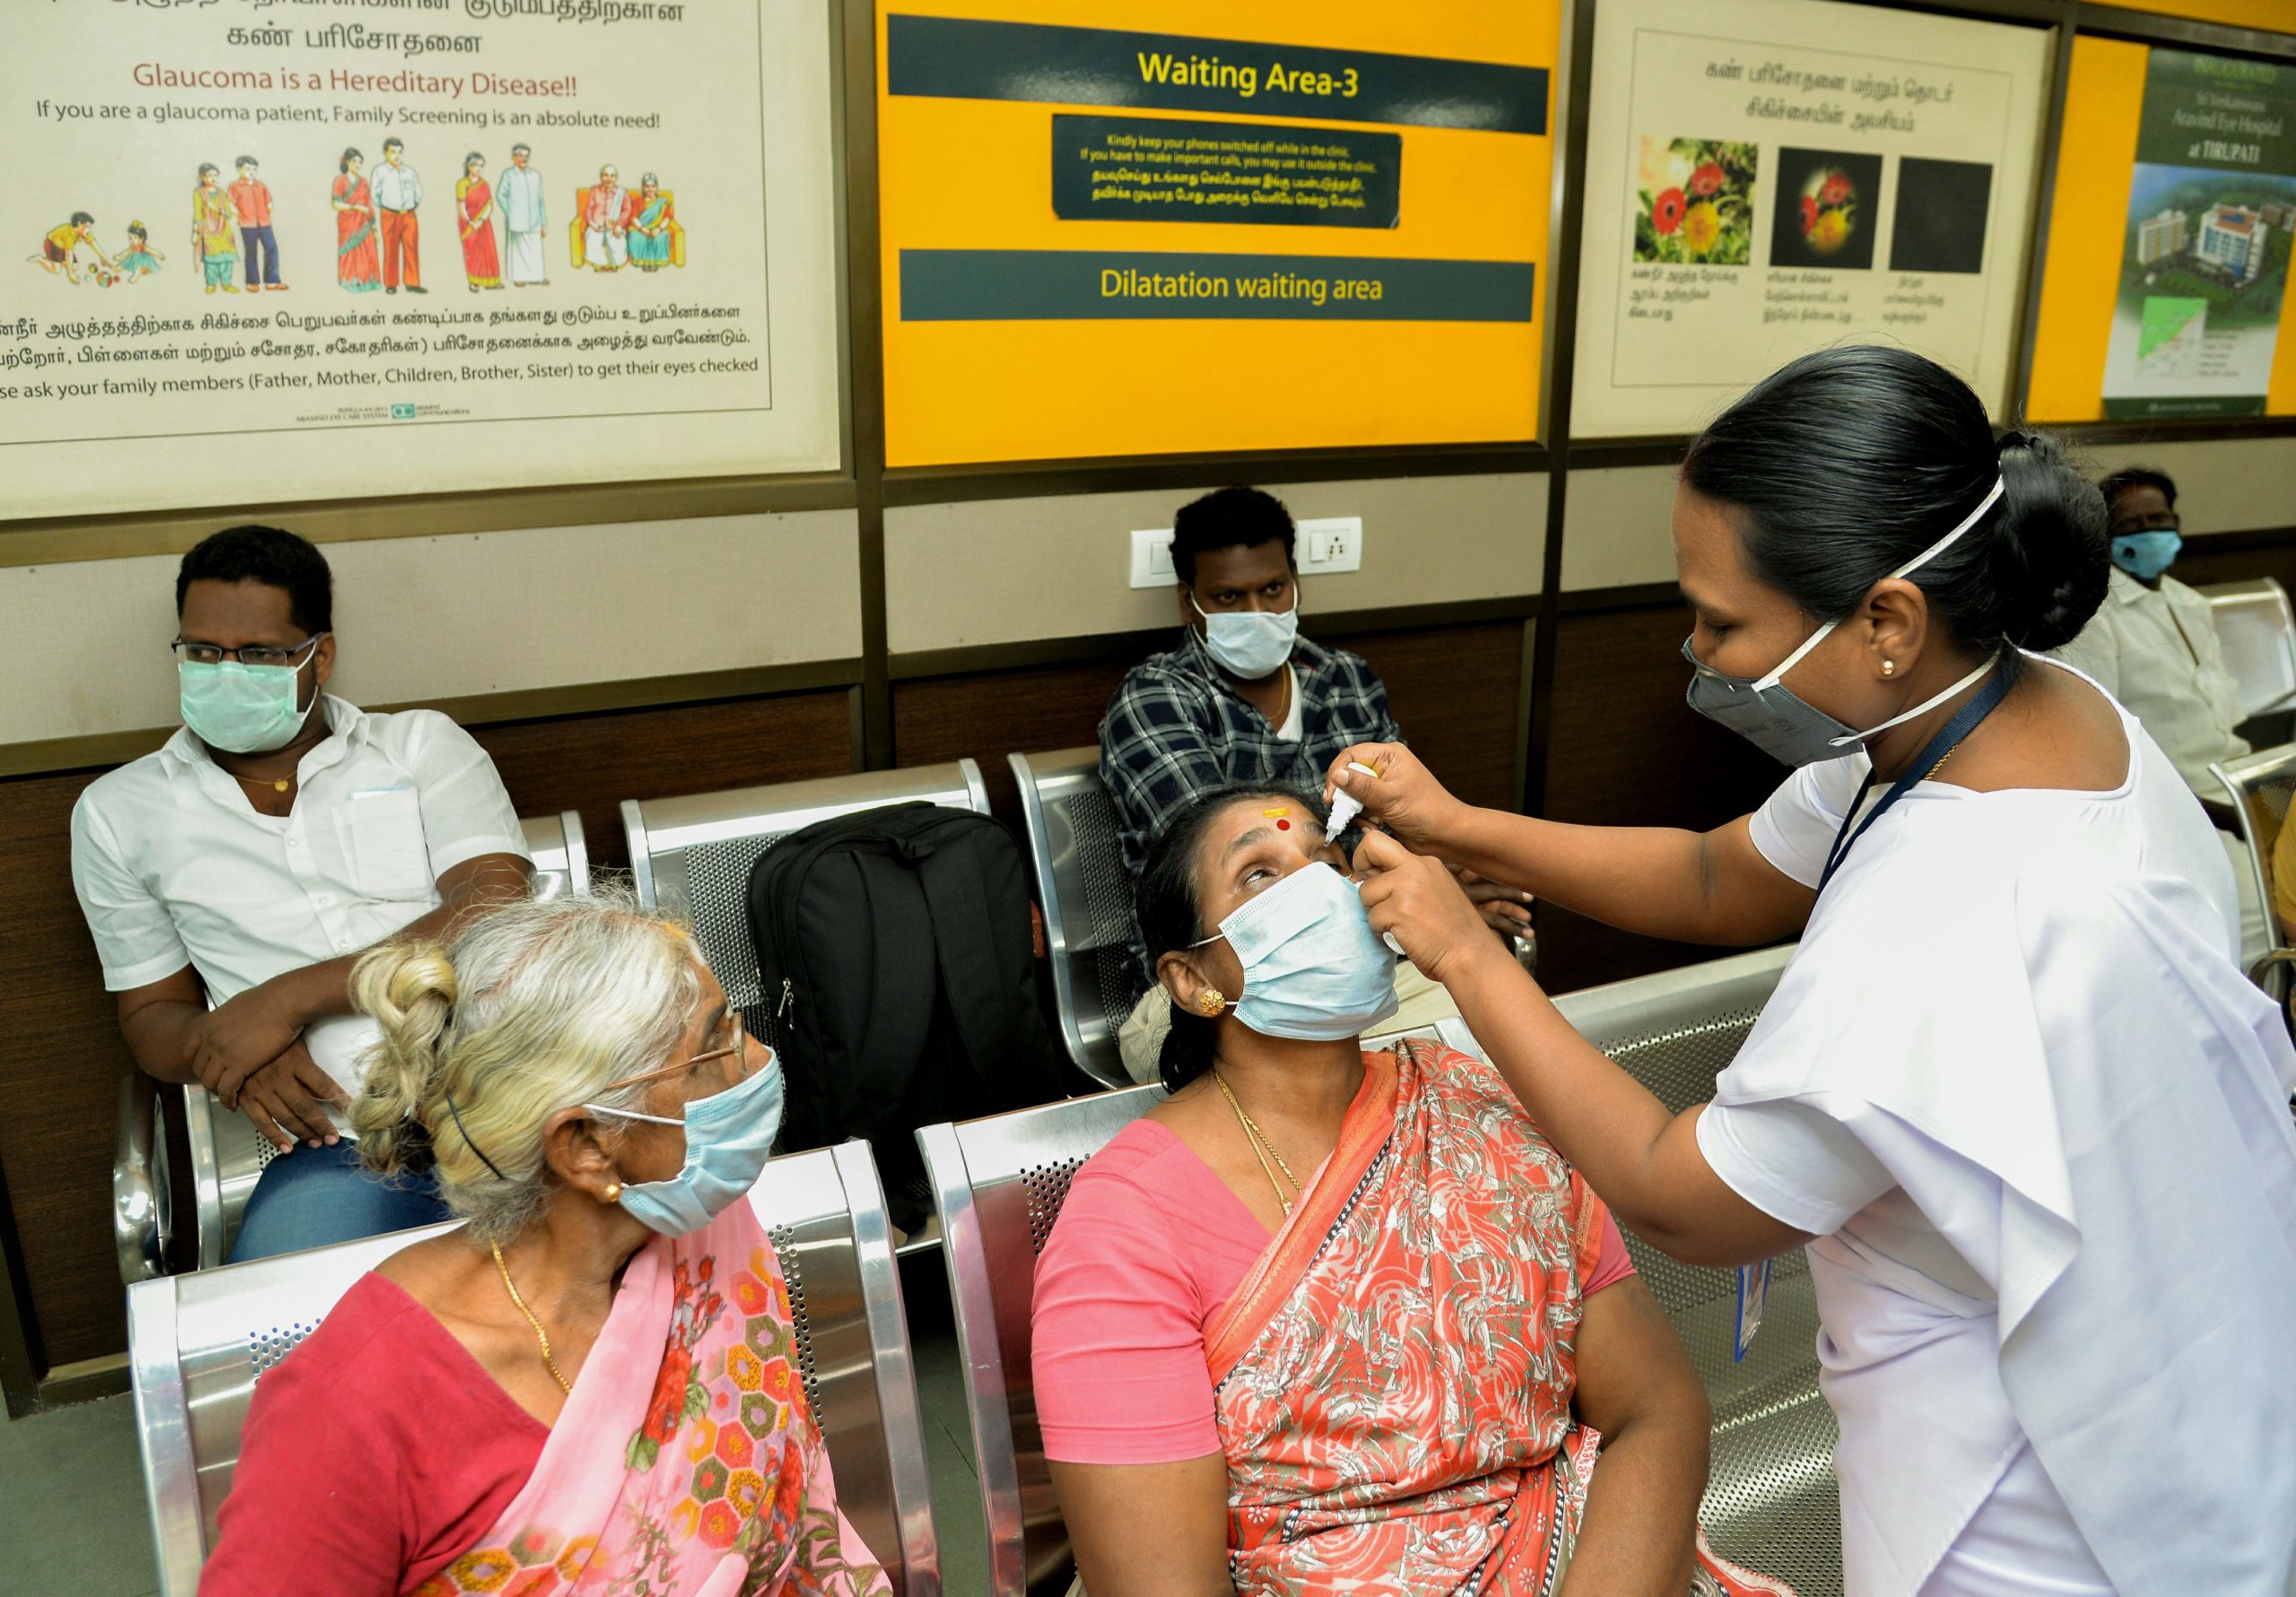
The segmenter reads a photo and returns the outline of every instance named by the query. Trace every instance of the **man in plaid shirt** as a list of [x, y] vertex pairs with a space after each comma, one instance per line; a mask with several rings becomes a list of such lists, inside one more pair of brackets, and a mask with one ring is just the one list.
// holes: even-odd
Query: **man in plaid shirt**
[[[1135, 878], [1165, 818], [1195, 794], [1239, 782], [1272, 782], [1318, 793], [1332, 759], [1356, 742], [1404, 741], [1378, 678], [1359, 655], [1319, 646], [1298, 634], [1298, 577], [1293, 523], [1283, 502], [1257, 489], [1233, 485], [1198, 499], [1178, 512], [1171, 551], [1183, 635], [1174, 649], [1152, 655], [1129, 672], [1112, 698], [1100, 727], [1100, 775], [1113, 800], [1126, 874]], [[1163, 1027], [1142, 1013], [1159, 999], [1136, 924], [1131, 932], [1135, 988], [1152, 1002], [1138, 1006], [1121, 1039], [1127, 1070], [1138, 1080], [1152, 1080]], [[1529, 923], [1526, 895], [1477, 881], [1469, 886], [1495, 927], [1521, 932]]]

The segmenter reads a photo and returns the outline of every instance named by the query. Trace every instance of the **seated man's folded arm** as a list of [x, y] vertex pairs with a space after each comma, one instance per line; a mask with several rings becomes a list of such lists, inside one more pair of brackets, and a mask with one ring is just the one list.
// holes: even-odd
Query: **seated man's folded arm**
[[190, 1064], [197, 1025], [206, 1013], [205, 988], [196, 969], [188, 965], [155, 982], [115, 994], [117, 1019], [123, 1036], [140, 1069], [160, 1081], [183, 1083], [198, 1080]]
[[1663, 1311], [1639, 1279], [1630, 1275], [1587, 1298], [1578, 1337], [1575, 1411], [1604, 1437], [1579, 1537], [1560, 1597], [1677, 1597], [1690, 1589], [1697, 1510], [1709, 1477], [1710, 1411], [1697, 1374]]

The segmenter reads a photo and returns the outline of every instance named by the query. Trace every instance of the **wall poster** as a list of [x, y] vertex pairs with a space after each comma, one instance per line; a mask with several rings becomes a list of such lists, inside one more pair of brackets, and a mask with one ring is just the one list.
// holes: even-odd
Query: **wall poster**
[[1597, 13], [1572, 415], [1574, 435], [1605, 437], [1692, 432], [1758, 378], [1805, 351], [1857, 339], [1902, 343], [1961, 372], [1995, 407], [2007, 399], [2050, 47], [2048, 31], [1812, 0], [1607, 0]]
[[19, 231], [0, 256], [0, 456], [11, 482], [0, 519], [826, 468], [840, 464], [835, 168], [827, 8], [805, 0], [197, 0], [196, 4], [59, 0], [11, 9], [0, 71], [0, 126], [12, 156], [0, 185]]
[[[2296, 242], [2296, 65], [2084, 38], [2076, 41], [2035, 358], [2031, 409], [2038, 420], [2166, 419], [2260, 415], [2296, 408], [2296, 384], [2284, 324], [2292, 240]], [[2086, 131], [2100, 122], [2118, 126], [2118, 137], [2096, 139]]]
[[1051, 0], [882, 0], [879, 12], [880, 182], [888, 464], [894, 466], [1147, 454], [1520, 439], [1536, 436], [1551, 183], [1558, 0], [1438, 0], [1405, 7], [1378, 0], [1276, 0], [1246, 8], [1208, 0], [1060, 4]]

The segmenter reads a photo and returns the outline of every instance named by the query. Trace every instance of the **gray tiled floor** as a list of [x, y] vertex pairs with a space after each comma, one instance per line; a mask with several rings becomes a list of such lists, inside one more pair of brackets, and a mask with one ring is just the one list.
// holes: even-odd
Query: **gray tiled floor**
[[[125, 1395], [0, 1423], [0, 1587], [7, 1597], [152, 1597], [157, 1592], [130, 1400]], [[987, 1590], [987, 1558], [954, 1336], [944, 1330], [923, 1332], [914, 1343], [944, 1591], [955, 1597]]]

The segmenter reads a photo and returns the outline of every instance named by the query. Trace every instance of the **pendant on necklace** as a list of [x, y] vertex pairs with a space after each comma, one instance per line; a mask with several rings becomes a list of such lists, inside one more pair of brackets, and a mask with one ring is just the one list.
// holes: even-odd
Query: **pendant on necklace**
[[272, 785], [275, 793], [283, 794], [289, 790], [291, 784], [291, 778], [283, 777], [275, 780]]

